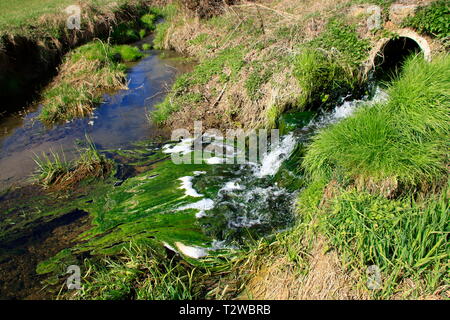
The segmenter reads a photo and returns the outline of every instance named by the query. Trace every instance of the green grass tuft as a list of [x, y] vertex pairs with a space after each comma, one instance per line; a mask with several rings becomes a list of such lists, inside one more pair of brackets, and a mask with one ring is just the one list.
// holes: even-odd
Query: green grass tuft
[[324, 32], [318, 37], [301, 46], [301, 53], [294, 60], [294, 69], [293, 74], [297, 79], [302, 90], [298, 103], [300, 108], [307, 105], [316, 106], [331, 104], [344, 94], [354, 91], [361, 84], [361, 80], [358, 74], [361, 63], [367, 58], [370, 46], [366, 39], [360, 39], [357, 34], [354, 26], [349, 26], [338, 20], [331, 20], [327, 25]]
[[320, 132], [309, 147], [304, 162], [305, 169], [314, 177], [333, 176], [354, 179], [360, 177], [379, 181], [393, 178], [406, 185], [433, 184], [445, 174], [448, 149], [449, 122], [448, 107], [450, 99], [450, 56], [446, 55], [437, 58], [431, 63], [426, 62], [419, 56], [411, 58], [406, 64], [402, 75], [393, 81], [388, 91], [390, 96], [388, 102], [362, 108], [352, 116], [331, 127]]
[[136, 61], [142, 57], [143, 57], [143, 53], [136, 47], [135, 47], [128, 45], [120, 45], [118, 46], [114, 46], [113, 49], [114, 52], [120, 55], [122, 61], [128, 62], [135, 61]]
[[413, 297], [417, 297], [432, 294], [443, 284], [448, 280], [449, 255], [448, 246], [448, 238], [450, 214], [446, 192], [438, 199], [431, 199], [422, 204], [406, 199], [395, 201], [354, 191], [350, 191], [342, 194], [332, 201], [331, 207], [322, 218], [323, 229], [330, 240], [332, 245], [338, 248], [343, 255], [345, 261], [358, 270], [363, 271], [370, 265], [375, 265], [379, 267], [382, 274], [381, 288], [373, 292], [375, 298], [388, 298], [397, 292], [402, 279], [410, 279], [416, 284], [407, 294]]

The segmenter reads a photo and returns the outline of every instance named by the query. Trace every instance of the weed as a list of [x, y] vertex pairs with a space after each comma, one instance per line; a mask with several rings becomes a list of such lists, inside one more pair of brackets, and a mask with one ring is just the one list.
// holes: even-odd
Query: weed
[[46, 188], [52, 186], [56, 186], [60, 188], [67, 188], [89, 177], [102, 178], [106, 177], [111, 170], [112, 166], [111, 162], [106, 159], [104, 155], [100, 154], [95, 145], [90, 137], [86, 135], [86, 147], [78, 149], [79, 157], [76, 161], [67, 161], [63, 152], [62, 156], [50, 150], [50, 157], [43, 153], [41, 157], [35, 156], [34, 160], [37, 165], [37, 169], [35, 174], [35, 178], [37, 182]]
[[[402, 279], [408, 278], [417, 283], [409, 294], [417, 296], [434, 293], [437, 288], [444, 283], [449, 259], [447, 236], [450, 218], [448, 204], [445, 194], [439, 199], [430, 199], [423, 205], [407, 199], [393, 201], [363, 193], [350, 191], [342, 194], [332, 201], [332, 206], [323, 217], [323, 227], [332, 244], [339, 249], [351, 266], [360, 270], [364, 270], [370, 265], [378, 265], [383, 275], [383, 282], [380, 292], [374, 292], [374, 296], [386, 298], [391, 296], [397, 292]], [[425, 286], [419, 283], [426, 277]]]
[[428, 5], [423, 7], [419, 8], [414, 16], [407, 18], [404, 22], [402, 26], [411, 27], [417, 30], [422, 33], [428, 34], [442, 39], [450, 37], [450, 6], [448, 1], [442, 0], [438, 0], [440, 1], [435, 1]]
[[37, 166], [37, 169], [35, 175], [37, 181], [42, 185], [46, 187], [59, 182], [70, 170], [72, 165], [67, 161], [63, 152], [61, 157], [57, 152], [51, 151], [49, 156], [43, 152], [41, 157], [35, 155], [34, 160]]
[[43, 107], [39, 116], [40, 119], [47, 123], [51, 123], [63, 120], [70, 120], [77, 117], [82, 117], [90, 114], [97, 103], [101, 102], [102, 90], [120, 88], [124, 88], [125, 75], [126, 67], [119, 63], [120, 58], [129, 59], [136, 59], [137, 55], [142, 55], [137, 49], [126, 46], [114, 47], [100, 41], [94, 41], [76, 49], [67, 56], [58, 76], [53, 83], [43, 94]]
[[323, 131], [315, 137], [307, 152], [304, 164], [307, 170], [315, 177], [335, 175], [350, 178], [361, 177], [378, 181], [389, 179], [396, 179], [405, 186], [414, 186], [420, 184], [436, 184], [446, 171], [447, 144], [445, 137], [449, 135], [448, 116], [450, 58], [446, 55], [437, 58], [431, 63], [426, 62], [419, 56], [411, 58], [406, 64], [402, 75], [394, 80], [389, 90], [389, 102], [359, 109], [354, 115]]
[[114, 46], [113, 49], [114, 52], [120, 55], [122, 61], [128, 62], [132, 61], [136, 61], [142, 57], [143, 55], [137, 47], [135, 47], [127, 45], [120, 45], [118, 46]]

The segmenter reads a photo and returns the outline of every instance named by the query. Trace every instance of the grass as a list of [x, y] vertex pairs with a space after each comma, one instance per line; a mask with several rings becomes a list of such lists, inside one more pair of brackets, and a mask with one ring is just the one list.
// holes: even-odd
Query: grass
[[41, 120], [47, 123], [51, 123], [63, 120], [71, 120], [77, 117], [82, 117], [90, 114], [93, 110], [96, 104], [101, 103], [101, 98], [105, 90], [120, 89], [125, 87], [125, 73], [126, 69], [125, 65], [121, 64], [122, 61], [136, 61], [143, 55], [138, 48], [126, 45], [113, 46], [97, 40], [77, 48], [66, 57], [58, 76], [43, 94], [43, 107], [39, 116]]
[[113, 47], [113, 52], [114, 52], [120, 56], [122, 61], [128, 62], [135, 61], [143, 57], [143, 53], [137, 47], [126, 45], [119, 45]]
[[332, 104], [340, 97], [355, 90], [362, 82], [358, 75], [358, 69], [361, 64], [368, 56], [369, 46], [369, 42], [358, 37], [354, 26], [348, 25], [339, 20], [331, 20], [326, 26], [325, 30], [317, 37], [301, 46], [301, 53], [295, 57], [293, 74], [297, 79], [302, 90], [298, 103], [300, 108], [307, 106], [311, 107], [319, 105]]
[[54, 187], [63, 189], [71, 187], [81, 181], [88, 178], [104, 178], [109, 174], [112, 168], [111, 162], [104, 157], [97, 149], [90, 137], [86, 135], [86, 146], [78, 149], [79, 156], [77, 160], [73, 161], [67, 161], [63, 152], [62, 155], [50, 150], [50, 156], [44, 153], [40, 157], [35, 155], [35, 162], [37, 166], [35, 177], [36, 181], [45, 188]]
[[114, 258], [106, 258], [102, 261], [97, 263], [87, 260], [84, 269], [88, 270], [84, 276], [82, 288], [72, 298], [84, 300], [127, 300], [131, 299], [140, 300], [191, 300], [200, 297], [202, 290], [199, 279], [201, 271], [186, 263], [184, 265], [180, 264], [176, 257], [169, 258], [163, 251], [131, 244], [128, 248], [124, 248], [120, 254]]
[[70, 0], [42, 0], [44, 1], [28, 0], [21, 1], [15, 0], [6, 0], [0, 2], [0, 30], [6, 30], [11, 26], [18, 26], [24, 24], [31, 24], [38, 18], [44, 14], [59, 12], [59, 11], [74, 3]]
[[[382, 197], [354, 191], [346, 191], [331, 201], [332, 205], [323, 216], [323, 228], [332, 245], [338, 248], [342, 254], [345, 261], [353, 268], [362, 271], [370, 265], [377, 265], [381, 270], [383, 277], [383, 283], [381, 289], [374, 292], [374, 297], [381, 298], [389, 298], [401, 291], [401, 295], [406, 293], [411, 297], [417, 297], [431, 295], [449, 280], [448, 275], [449, 262], [448, 239], [450, 217], [448, 203], [445, 191], [441, 197], [430, 199], [423, 203], [418, 203], [409, 199], [395, 200], [388, 200]], [[406, 279], [412, 280], [416, 284], [408, 291], [401, 287]]]
[[450, 6], [448, 2], [444, 0], [439, 0], [425, 6], [420, 7], [417, 11], [416, 15], [412, 17], [407, 18], [402, 24], [407, 27], [412, 27], [420, 32], [440, 38], [445, 39], [450, 37], [450, 24], [449, 20], [450, 12]]
[[436, 57], [432, 63], [427, 63], [419, 56], [411, 58], [405, 64], [403, 74], [393, 81], [389, 89], [389, 98], [388, 102], [369, 107], [364, 107], [352, 116], [318, 134], [309, 148], [303, 165], [313, 177], [334, 177], [342, 179], [357, 179], [381, 181], [392, 179], [398, 180], [403, 186], [435, 185], [446, 171], [447, 153], [449, 128], [448, 107], [450, 84], [450, 56]]
[[[368, 280], [365, 273], [368, 266], [375, 265], [381, 269], [382, 284], [379, 290], [368, 291], [371, 298], [381, 299], [404, 298], [437, 298], [447, 289], [449, 260], [448, 241], [449, 223], [447, 162], [448, 158], [448, 109], [450, 77], [450, 57], [442, 54], [429, 63], [419, 56], [410, 57], [404, 66], [402, 73], [393, 80], [388, 88], [389, 99], [384, 103], [363, 107], [352, 116], [318, 133], [308, 147], [301, 166], [313, 177], [300, 194], [298, 207], [299, 215], [316, 216], [320, 233], [326, 235], [330, 246], [338, 250], [344, 270], [359, 275], [353, 286], [365, 288]], [[396, 192], [382, 192], [386, 184]]]
[[69, 6], [79, 3], [82, 5], [91, 5], [98, 8], [104, 7], [108, 5], [116, 5], [120, 6], [130, 2], [130, 0], [81, 0], [76, 2], [69, 0], [5, 0], [0, 2], [0, 32], [10, 32], [31, 25], [35, 25], [41, 16], [46, 15], [60, 15], [69, 16], [62, 11]]
[[241, 46], [238, 47], [226, 49], [213, 58], [205, 61], [196, 66], [192, 72], [180, 76], [175, 82], [171, 90], [164, 100], [161, 104], [156, 105], [150, 116], [151, 121], [159, 125], [164, 124], [173, 113], [187, 106], [191, 106], [205, 100], [201, 93], [193, 91], [194, 86], [198, 87], [200, 92], [202, 86], [206, 85], [212, 78], [217, 77], [219, 82], [223, 84], [234, 81], [245, 63], [243, 59], [246, 50]]
[[155, 33], [155, 38], [154, 36], [153, 44], [155, 49], [165, 49], [165, 39], [173, 19], [177, 13], [179, 8], [175, 1], [175, 3], [169, 4], [161, 8], [155, 8], [154, 11], [155, 14], [164, 19], [164, 22], [157, 24], [154, 29]]
[[[200, 62], [190, 78], [185, 76], [186, 84], [182, 92], [176, 85], [169, 94], [170, 98], [158, 106], [153, 118], [158, 124], [184, 122], [189, 109], [207, 109], [207, 114], [215, 114], [210, 119], [216, 119], [231, 126], [259, 126], [272, 127], [276, 125], [277, 119], [283, 112], [293, 110], [302, 111], [306, 108], [315, 109], [325, 106], [331, 106], [342, 94], [357, 93], [360, 85], [364, 80], [360, 73], [360, 66], [368, 56], [370, 42], [359, 35], [359, 30], [346, 19], [343, 13], [346, 7], [332, 2], [321, 1], [323, 6], [329, 8], [331, 13], [319, 19], [320, 12], [312, 12], [306, 4], [287, 1], [268, 4], [273, 10], [257, 10], [252, 5], [225, 10], [223, 14], [198, 21], [194, 21], [180, 10], [166, 21], [156, 33], [155, 48], [171, 48], [194, 55]], [[177, 96], [188, 93], [200, 93], [206, 98], [193, 104], [186, 104], [178, 101]], [[230, 84], [216, 104], [212, 92], [221, 93], [225, 83]], [[179, 110], [184, 110], [180, 117], [170, 116]], [[228, 110], [219, 114], [216, 109]], [[297, 78], [297, 84], [290, 80]], [[237, 54], [240, 48], [244, 48], [241, 53]], [[311, 29], [310, 24], [318, 25]], [[225, 59], [225, 63], [221, 63], [220, 59]]]
[[34, 160], [37, 166], [37, 169], [35, 175], [36, 180], [45, 187], [58, 183], [64, 175], [65, 176], [70, 170], [71, 166], [69, 162], [65, 158], [64, 153], [61, 157], [57, 152], [51, 151], [49, 157], [47, 154], [43, 153], [41, 157], [35, 155]]

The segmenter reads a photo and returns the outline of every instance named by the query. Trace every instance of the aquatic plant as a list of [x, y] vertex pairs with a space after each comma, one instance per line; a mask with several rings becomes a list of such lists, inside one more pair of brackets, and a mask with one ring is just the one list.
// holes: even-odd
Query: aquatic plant
[[67, 189], [75, 185], [83, 180], [95, 178], [104, 178], [108, 176], [111, 171], [113, 166], [110, 160], [107, 160], [105, 156], [98, 151], [94, 143], [90, 137], [86, 134], [86, 147], [78, 147], [79, 158], [73, 161], [67, 161], [63, 152], [61, 156], [54, 151], [50, 151], [50, 157], [43, 153], [41, 157], [36, 155], [34, 160], [37, 165], [37, 169], [34, 176], [37, 182], [46, 188], [52, 187], [60, 189]]

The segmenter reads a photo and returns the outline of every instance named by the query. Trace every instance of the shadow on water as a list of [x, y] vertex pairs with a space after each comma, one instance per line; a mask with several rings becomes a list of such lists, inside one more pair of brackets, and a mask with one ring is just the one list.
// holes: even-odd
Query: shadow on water
[[50, 258], [61, 250], [70, 246], [76, 239], [78, 235], [90, 228], [88, 213], [80, 210], [74, 210], [49, 222], [43, 221], [37, 222], [33, 228], [23, 233], [20, 237], [8, 242], [2, 242], [0, 245], [0, 299], [49, 299], [53, 297], [52, 290], [44, 289], [42, 282], [46, 277], [37, 275], [35, 271], [37, 264], [41, 261]]

